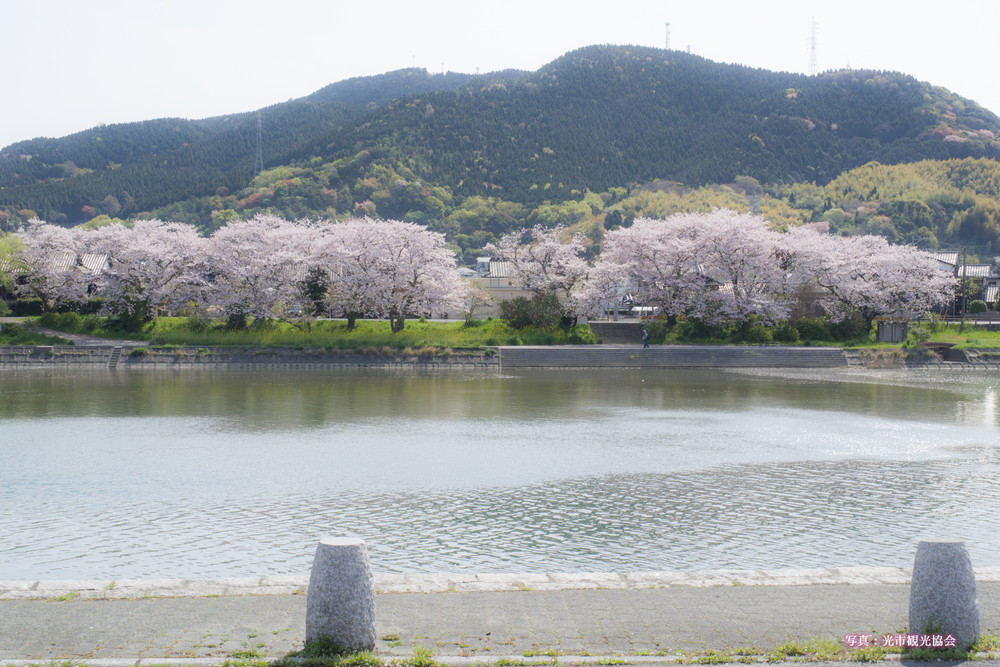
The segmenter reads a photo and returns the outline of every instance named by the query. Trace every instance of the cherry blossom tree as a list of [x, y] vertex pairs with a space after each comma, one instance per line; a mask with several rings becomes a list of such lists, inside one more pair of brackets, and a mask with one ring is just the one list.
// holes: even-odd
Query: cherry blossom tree
[[584, 258], [585, 249], [582, 235], [577, 234], [569, 237], [565, 227], [546, 228], [541, 225], [504, 235], [496, 244], [489, 244], [483, 248], [496, 259], [508, 262], [512, 270], [512, 278], [515, 285], [536, 295], [555, 294], [564, 310], [571, 313], [575, 308], [574, 288], [584, 279], [589, 269]]
[[233, 326], [245, 326], [247, 318], [264, 319], [273, 317], [285, 319], [308, 310], [302, 307], [310, 300], [305, 289], [313, 267], [311, 246], [320, 234], [320, 228], [308, 221], [291, 222], [272, 215], [259, 215], [250, 220], [232, 222], [213, 233], [207, 242], [205, 251], [206, 269], [210, 276], [206, 299], [207, 303], [222, 308]]
[[948, 273], [938, 270], [932, 256], [913, 247], [890, 245], [884, 238], [869, 236], [843, 238], [827, 235], [809, 227], [795, 228], [784, 234], [772, 231], [761, 217], [718, 210], [708, 214], [679, 214], [664, 220], [637, 219], [631, 227], [607, 232], [603, 252], [589, 277], [582, 297], [592, 304], [629, 291], [641, 303], [658, 306], [668, 316], [688, 315], [707, 321], [750, 321], [756, 317], [769, 322], [787, 317], [796, 294], [807, 287], [834, 319], [857, 311], [869, 327], [876, 316], [915, 316], [951, 300], [956, 282]]
[[732, 320], [747, 322], [757, 317], [771, 323], [788, 315], [790, 298], [782, 254], [783, 247], [779, 233], [772, 231], [764, 217], [718, 209], [708, 214], [681, 214], [670, 219], [673, 223], [682, 227], [699, 225], [701, 233], [698, 243], [697, 260], [703, 264], [706, 273], [717, 281], [717, 290], [701, 291], [702, 301], [698, 310], [701, 318], [706, 321]]
[[137, 221], [132, 228], [122, 224], [109, 225], [86, 233], [82, 236], [87, 252], [108, 256], [108, 267], [94, 277], [98, 294], [105, 299], [105, 311], [128, 329], [135, 329], [151, 319], [155, 308], [185, 305], [190, 301], [200, 299], [206, 283], [204, 263], [204, 241], [192, 225], [154, 220]]
[[717, 210], [708, 214], [695, 213], [677, 214], [665, 220], [639, 218], [629, 227], [607, 232], [602, 253], [583, 292], [589, 302], [610, 299], [609, 290], [629, 291], [639, 303], [657, 307], [667, 317], [690, 316], [709, 321], [732, 320], [747, 321], [756, 316], [771, 321], [787, 314], [785, 299], [785, 274], [781, 264], [779, 235], [768, 228], [766, 221], [759, 217], [730, 211]]
[[589, 276], [580, 298], [588, 304], [619, 302], [627, 293], [638, 303], [659, 308], [660, 312], [671, 317], [689, 314], [695, 304], [695, 295], [707, 288], [707, 279], [699, 270], [697, 258], [698, 239], [701, 235], [700, 220], [692, 219], [693, 226], [682, 227], [663, 220], [637, 217], [632, 226], [607, 232], [604, 240], [602, 252]]
[[807, 229], [791, 230], [788, 235], [791, 251], [802, 271], [818, 286], [817, 297], [833, 319], [840, 319], [855, 311], [863, 318], [866, 328], [870, 328], [875, 318], [880, 316], [911, 317], [923, 314], [952, 301], [958, 280], [949, 273], [940, 269], [933, 256], [912, 246], [891, 245], [884, 237], [870, 235], [850, 237], [829, 236]]
[[30, 221], [17, 234], [23, 245], [19, 253], [18, 262], [28, 271], [16, 289], [20, 297], [40, 299], [44, 311], [51, 311], [61, 303], [76, 301], [86, 296], [88, 280], [93, 279], [94, 267], [85, 266], [83, 255], [84, 247], [82, 236], [78, 230], [65, 228], [35, 219]]
[[345, 313], [350, 327], [358, 316], [387, 317], [393, 332], [402, 331], [407, 317], [427, 315], [460, 307], [465, 287], [456, 270], [454, 253], [446, 246], [443, 235], [412, 223], [364, 218], [337, 223], [326, 229], [321, 247], [317, 251], [319, 265], [328, 273], [327, 302], [330, 308]]

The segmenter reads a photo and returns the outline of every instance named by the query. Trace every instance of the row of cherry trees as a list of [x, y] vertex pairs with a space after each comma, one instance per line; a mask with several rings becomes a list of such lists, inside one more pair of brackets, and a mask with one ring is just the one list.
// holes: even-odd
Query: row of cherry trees
[[[103, 297], [107, 312], [134, 323], [148, 319], [154, 307], [202, 307], [237, 319], [297, 316], [300, 311], [331, 312], [348, 317], [351, 326], [357, 317], [388, 317], [395, 332], [402, 329], [406, 317], [466, 309], [479, 298], [457, 274], [454, 255], [441, 235], [416, 224], [368, 219], [325, 223], [260, 216], [248, 221], [231, 223], [204, 239], [189, 225], [151, 220], [84, 231], [35, 222], [19, 233], [25, 245], [22, 261], [30, 270], [20, 288], [23, 295], [41, 298], [45, 309], [94, 296]], [[709, 322], [786, 319], [805, 299], [819, 305], [834, 318], [858, 312], [869, 326], [880, 315], [915, 316], [951, 300], [956, 281], [928, 254], [907, 246], [892, 246], [879, 236], [837, 237], [804, 226], [777, 233], [761, 217], [718, 209], [710, 214], [678, 214], [666, 220], [637, 219], [633, 225], [606, 233], [601, 254], [591, 266], [584, 259], [583, 237], [569, 237], [564, 229], [537, 227], [507, 235], [486, 251], [510, 263], [518, 286], [540, 295], [556, 294], [566, 313], [598, 313], [627, 294], [667, 316], [690, 316]], [[94, 266], [94, 257], [109, 258], [106, 266]]]
[[628, 294], [639, 304], [657, 307], [662, 315], [695, 317], [707, 322], [762, 320], [769, 323], [785, 319], [807, 304], [819, 308], [836, 320], [857, 312], [869, 328], [877, 316], [915, 317], [952, 302], [957, 279], [941, 268], [932, 255], [909, 246], [890, 245], [884, 238], [875, 236], [839, 237], [806, 225], [783, 232], [773, 231], [763, 217], [718, 209], [710, 214], [677, 214], [665, 220], [639, 218], [631, 226], [606, 233], [601, 253], [592, 267], [584, 261], [583, 238], [566, 239], [560, 230], [536, 228], [507, 235], [489, 251], [511, 263], [525, 288], [537, 293], [555, 292], [566, 311], [599, 313]]
[[[24, 243], [23, 262], [29, 270], [21, 290], [22, 295], [39, 298], [46, 309], [92, 297], [103, 297], [107, 313], [134, 324], [149, 320], [155, 307], [215, 310], [238, 322], [247, 318], [290, 318], [317, 309], [346, 315], [352, 324], [360, 316], [389, 318], [394, 331], [402, 330], [406, 316], [430, 314], [460, 307], [466, 288], [456, 272], [455, 259], [443, 236], [418, 225], [401, 222], [361, 219], [331, 225], [306, 221], [291, 222], [272, 216], [260, 216], [248, 221], [230, 224], [204, 239], [190, 225], [152, 220], [136, 222], [132, 227], [116, 224], [89, 231], [67, 229], [36, 221], [19, 233]], [[107, 256], [107, 264], [96, 265]]]

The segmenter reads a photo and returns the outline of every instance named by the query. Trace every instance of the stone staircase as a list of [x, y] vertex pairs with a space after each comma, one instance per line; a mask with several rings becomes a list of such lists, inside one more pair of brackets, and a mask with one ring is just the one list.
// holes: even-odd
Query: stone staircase
[[849, 362], [840, 348], [802, 347], [709, 346], [664, 345], [645, 349], [638, 345], [598, 345], [592, 346], [500, 346], [501, 369], [525, 368], [845, 368]]
[[122, 356], [123, 352], [123, 348], [120, 346], [115, 346], [112, 350], [111, 354], [108, 361], [108, 369], [116, 369], [119, 362]]

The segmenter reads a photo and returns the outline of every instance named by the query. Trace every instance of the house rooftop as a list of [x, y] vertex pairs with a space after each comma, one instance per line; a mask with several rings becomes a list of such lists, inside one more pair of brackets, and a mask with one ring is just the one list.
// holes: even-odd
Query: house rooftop
[[995, 276], [994, 268], [992, 264], [968, 264], [958, 268], [958, 277], [981, 278], [987, 278]]

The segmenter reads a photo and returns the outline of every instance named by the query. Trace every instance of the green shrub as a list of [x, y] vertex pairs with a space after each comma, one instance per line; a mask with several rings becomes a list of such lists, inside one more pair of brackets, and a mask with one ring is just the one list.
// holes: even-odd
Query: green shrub
[[191, 332], [203, 332], [209, 329], [212, 323], [212, 319], [204, 314], [195, 314], [187, 317], [185, 321], [185, 325]]
[[0, 317], [3, 317], [9, 315], [11, 311], [7, 303], [4, 299], [0, 299]]
[[225, 329], [228, 331], [241, 331], [246, 330], [248, 326], [246, 314], [238, 313], [231, 313], [228, 317], [226, 322]]
[[779, 342], [792, 343], [798, 342], [800, 339], [800, 333], [798, 329], [786, 321], [782, 321], [774, 327], [772, 332], [774, 340]]
[[563, 310], [554, 292], [542, 295], [536, 295], [530, 298], [524, 297], [518, 297], [505, 301], [500, 302], [499, 307], [500, 316], [514, 329], [522, 329], [528, 327], [550, 328], [558, 326], [561, 322], [563, 317]]
[[930, 327], [920, 324], [921, 325], [910, 326], [908, 332], [908, 342], [912, 344], [919, 344], [924, 343], [930, 340], [932, 333]]
[[44, 327], [72, 333], [91, 333], [102, 327], [102, 320], [98, 316], [92, 315], [82, 316], [75, 311], [43, 313], [38, 319], [38, 324]]
[[79, 333], [90, 334], [101, 328], [102, 323], [101, 319], [97, 316], [92, 314], [81, 316], [78, 331]]
[[968, 308], [968, 312], [973, 314], [985, 312], [987, 311], [987, 304], [982, 300], [977, 299], [969, 302]]
[[759, 324], [755, 324], [746, 329], [744, 338], [746, 342], [754, 344], [765, 344], [773, 342], [773, 336], [772, 331], [767, 327]]
[[569, 330], [566, 342], [572, 344], [596, 344], [598, 341], [595, 334], [588, 325], [573, 325]]
[[833, 338], [837, 340], [847, 340], [869, 338], [871, 333], [863, 316], [859, 313], [855, 312], [851, 312], [839, 321], [832, 323], [829, 328]]
[[717, 324], [710, 324], [698, 319], [693, 318], [689, 318], [678, 324], [675, 328], [680, 338], [684, 339], [701, 340], [721, 340], [727, 338], [730, 333], [725, 325]]
[[829, 340], [831, 336], [824, 319], [819, 317], [801, 317], [796, 321], [795, 326], [802, 340]]
[[72, 332], [76, 332], [80, 329], [81, 323], [81, 318], [78, 313], [70, 311], [71, 312], [58, 313], [58, 324], [57, 328], [64, 331]]

